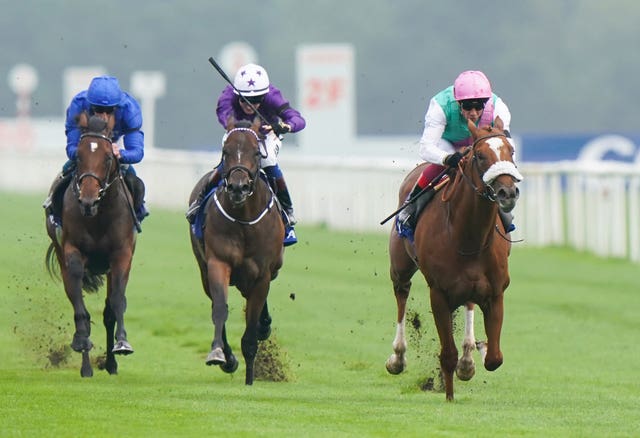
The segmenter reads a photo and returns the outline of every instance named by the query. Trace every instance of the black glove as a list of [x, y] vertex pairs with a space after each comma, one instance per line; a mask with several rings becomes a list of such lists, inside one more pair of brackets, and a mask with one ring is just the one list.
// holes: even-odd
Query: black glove
[[272, 125], [273, 132], [278, 136], [280, 136], [291, 131], [291, 127], [287, 124], [280, 121], [276, 124]]
[[463, 156], [460, 152], [456, 152], [452, 154], [451, 154], [446, 157], [444, 161], [444, 165], [448, 166], [453, 168], [458, 166], [458, 162], [459, 163]]

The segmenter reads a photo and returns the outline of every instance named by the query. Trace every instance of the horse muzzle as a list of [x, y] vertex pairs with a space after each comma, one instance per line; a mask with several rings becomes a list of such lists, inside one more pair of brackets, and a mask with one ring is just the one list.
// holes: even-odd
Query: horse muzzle
[[99, 199], [95, 198], [79, 198], [78, 200], [80, 208], [81, 214], [86, 217], [92, 217], [97, 216], [99, 203]]
[[515, 179], [509, 175], [503, 175], [495, 180], [492, 186], [495, 192], [495, 200], [501, 210], [508, 213], [512, 211], [515, 207], [520, 194], [519, 188], [517, 187]]
[[225, 189], [228, 197], [231, 202], [236, 206], [242, 205], [253, 192], [252, 187], [250, 183], [244, 183], [240, 184], [227, 184]]

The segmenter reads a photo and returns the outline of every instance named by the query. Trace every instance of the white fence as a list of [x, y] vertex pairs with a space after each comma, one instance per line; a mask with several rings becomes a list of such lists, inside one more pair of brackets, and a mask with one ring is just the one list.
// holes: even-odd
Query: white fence
[[[574, 161], [542, 164], [522, 163], [520, 169], [526, 179], [520, 185], [521, 197], [515, 212], [517, 229], [511, 237], [524, 240], [523, 244], [536, 246], [565, 245], [606, 257], [618, 257], [640, 262], [640, 168], [631, 165], [607, 162], [585, 163]], [[324, 224], [333, 229], [388, 232], [392, 221], [383, 226], [378, 223], [398, 206], [397, 190], [405, 174], [417, 163], [386, 158], [358, 158], [298, 156], [294, 154], [282, 156], [280, 162], [291, 190], [298, 218], [304, 224]], [[162, 207], [185, 211], [191, 189], [202, 174], [213, 166], [219, 158], [218, 153], [188, 153], [179, 151], [149, 150], [143, 163], [135, 167], [147, 185], [147, 200], [150, 207]], [[61, 154], [0, 151], [0, 190], [42, 193], [43, 199], [53, 177], [65, 161]]]

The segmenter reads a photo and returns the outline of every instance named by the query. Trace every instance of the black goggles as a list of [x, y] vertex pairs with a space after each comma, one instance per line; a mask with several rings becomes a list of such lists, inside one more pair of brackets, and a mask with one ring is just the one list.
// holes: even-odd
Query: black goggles
[[93, 105], [91, 108], [94, 114], [104, 113], [108, 114], [112, 114], [114, 112], [115, 108], [116, 107], [110, 106], [105, 106]]
[[486, 104], [487, 100], [480, 100], [472, 99], [474, 100], [468, 99], [470, 100], [464, 100], [460, 101], [460, 105], [462, 109], [466, 111], [475, 110], [479, 111], [483, 110]]
[[262, 103], [264, 99], [264, 95], [259, 95], [261, 96], [249, 96], [245, 97], [246, 101], [254, 105]]

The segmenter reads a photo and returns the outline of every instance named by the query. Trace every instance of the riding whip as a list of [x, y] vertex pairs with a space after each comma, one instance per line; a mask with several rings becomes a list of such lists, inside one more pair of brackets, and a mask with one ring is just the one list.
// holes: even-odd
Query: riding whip
[[[449, 170], [451, 168], [447, 167], [443, 171], [438, 174], [430, 183], [417, 194], [413, 197], [404, 202], [403, 205], [387, 217], [382, 221], [381, 220], [380, 225], [383, 225], [402, 211], [417, 200], [421, 196], [426, 192], [433, 187], [434, 183], [438, 182]], [[462, 154], [463, 158], [471, 149], [471, 148], [467, 148]]]

